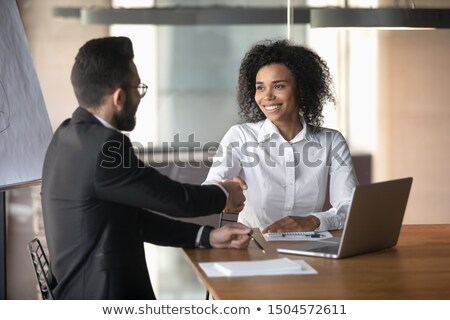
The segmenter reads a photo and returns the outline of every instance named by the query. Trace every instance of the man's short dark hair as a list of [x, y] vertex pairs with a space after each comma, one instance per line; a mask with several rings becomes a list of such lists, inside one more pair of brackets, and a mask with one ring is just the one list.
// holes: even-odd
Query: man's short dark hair
[[126, 37], [106, 37], [88, 41], [80, 48], [75, 60], [72, 70], [71, 76], [71, 80], [78, 103], [85, 108], [89, 107], [94, 108], [100, 106], [105, 95], [120, 86], [128, 85], [130, 80], [131, 74], [130, 64], [134, 57], [133, 49], [131, 40]]

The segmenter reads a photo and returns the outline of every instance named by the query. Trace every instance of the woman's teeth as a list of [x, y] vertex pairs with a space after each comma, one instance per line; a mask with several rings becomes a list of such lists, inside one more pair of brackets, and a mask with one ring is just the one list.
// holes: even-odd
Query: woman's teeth
[[282, 104], [276, 104], [278, 105], [273, 105], [265, 106], [265, 109], [269, 111], [272, 111], [279, 108], [281, 105]]

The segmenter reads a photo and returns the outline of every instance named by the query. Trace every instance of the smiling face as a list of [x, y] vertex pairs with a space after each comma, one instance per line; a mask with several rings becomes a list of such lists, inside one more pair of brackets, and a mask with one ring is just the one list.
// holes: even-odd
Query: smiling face
[[255, 100], [264, 115], [278, 127], [299, 123], [299, 108], [297, 98], [297, 86], [292, 72], [283, 64], [271, 64], [263, 67], [257, 72], [256, 79], [256, 83]]

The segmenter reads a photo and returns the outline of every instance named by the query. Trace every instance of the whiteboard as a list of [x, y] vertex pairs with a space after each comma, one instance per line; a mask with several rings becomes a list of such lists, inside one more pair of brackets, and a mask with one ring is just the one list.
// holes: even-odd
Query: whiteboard
[[47, 148], [52, 136], [52, 130], [37, 76], [35, 71], [21, 19], [15, 0], [0, 0], [0, 189], [5, 189], [36, 180], [41, 179], [43, 162]]

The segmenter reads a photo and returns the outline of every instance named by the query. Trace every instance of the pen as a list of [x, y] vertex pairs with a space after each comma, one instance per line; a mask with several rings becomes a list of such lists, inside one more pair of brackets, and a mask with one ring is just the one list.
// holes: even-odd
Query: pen
[[319, 234], [315, 233], [317, 234], [304, 235], [311, 238], [320, 238], [324, 236], [321, 234]]
[[266, 253], [264, 249], [259, 243], [253, 236], [254, 235], [249, 234], [250, 237], [255, 243], [259, 248], [260, 249], [261, 249], [263, 253]]

